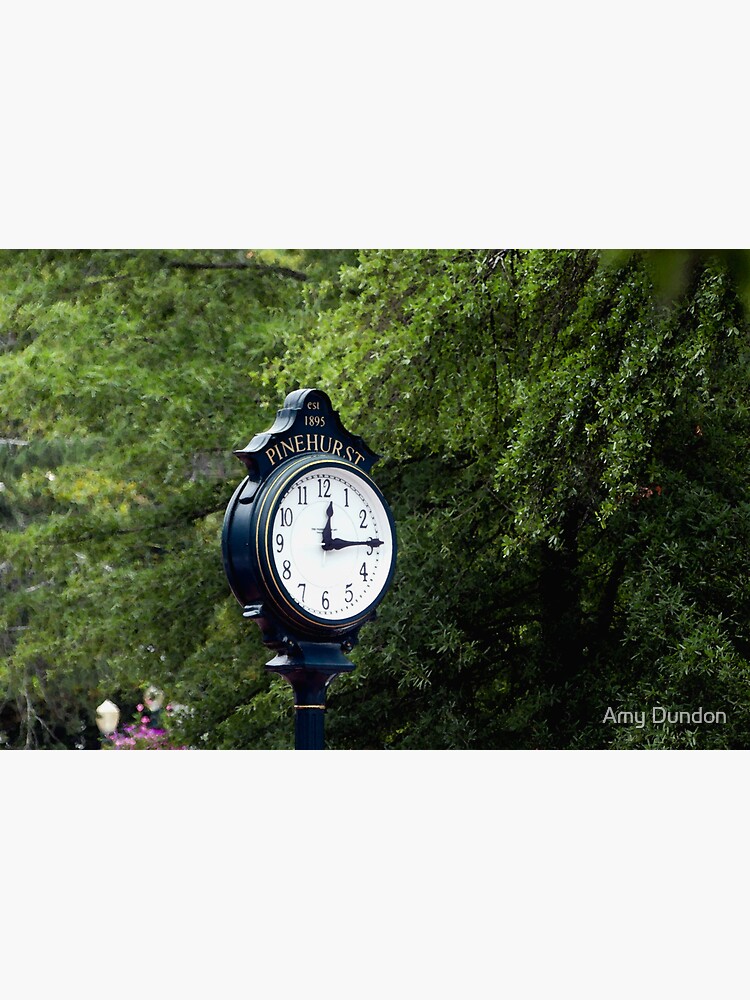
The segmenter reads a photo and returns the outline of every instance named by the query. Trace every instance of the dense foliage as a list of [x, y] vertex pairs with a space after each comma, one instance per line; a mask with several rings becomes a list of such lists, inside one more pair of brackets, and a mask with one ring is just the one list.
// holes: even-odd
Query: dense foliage
[[[179, 740], [206, 748], [286, 748], [292, 743], [291, 696], [285, 683], [264, 673], [267, 652], [227, 591], [219, 545], [223, 510], [243, 470], [229, 452], [269, 425], [285, 394], [301, 385], [327, 390], [347, 426], [384, 456], [373, 472], [393, 506], [399, 533], [399, 564], [393, 588], [353, 654], [358, 669], [335, 682], [329, 694], [328, 745], [335, 748], [516, 748], [745, 747], [750, 745], [750, 506], [746, 494], [750, 343], [742, 296], [746, 257], [740, 254], [410, 250], [349, 252], [141, 251], [5, 252], [0, 259], [0, 723], [13, 747], [97, 746], [92, 708], [108, 696], [130, 714], [150, 682], [182, 706]], [[726, 723], [651, 722], [652, 707], [723, 712]], [[646, 712], [645, 724], [603, 722], [608, 710]]]

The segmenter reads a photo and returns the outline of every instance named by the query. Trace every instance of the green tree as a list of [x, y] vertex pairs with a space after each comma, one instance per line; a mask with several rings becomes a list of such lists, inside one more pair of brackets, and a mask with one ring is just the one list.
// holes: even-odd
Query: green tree
[[[747, 253], [735, 252], [412, 250], [407, 251], [31, 251], [0, 254], [0, 725], [14, 746], [96, 746], [92, 708], [106, 695], [130, 715], [146, 683], [155, 683], [185, 707], [177, 740], [212, 748], [290, 747], [293, 729], [290, 691], [262, 669], [269, 656], [228, 591], [219, 555], [222, 514], [242, 471], [229, 452], [269, 425], [285, 394], [300, 386], [326, 389], [347, 425], [384, 456], [374, 473], [393, 505], [399, 533], [399, 564], [393, 587], [353, 654], [358, 669], [331, 685], [328, 744], [340, 748], [530, 748], [745, 747], [749, 745], [750, 506], [746, 500], [748, 419]], [[602, 722], [606, 711], [649, 708], [725, 710], [726, 725], [614, 725]]]
[[127, 719], [149, 681], [190, 702], [198, 735], [210, 730], [209, 746], [221, 743], [221, 724], [269, 683], [262, 670], [264, 649], [232, 615], [218, 543], [229, 482], [240, 477], [241, 465], [229, 454], [269, 419], [251, 376], [281, 347], [290, 328], [305, 326], [305, 287], [315, 285], [322, 300], [334, 279], [341, 255], [238, 251], [9, 251], [0, 255], [0, 523], [0, 727], [15, 746], [96, 746], [92, 709], [105, 696], [115, 697]]
[[[350, 297], [319, 324], [313, 345], [293, 345], [269, 377], [280, 387], [328, 379], [347, 421], [388, 455], [379, 475], [395, 500], [401, 547], [397, 580], [377, 628], [363, 635], [359, 671], [337, 683], [331, 694], [330, 735], [340, 746], [455, 747], [745, 746], [748, 741], [748, 507], [744, 497], [747, 474], [748, 332], [726, 255], [696, 254], [678, 261], [681, 280], [668, 284], [659, 254], [599, 254], [588, 251], [369, 251], [343, 278]], [[654, 706], [726, 709], [727, 726], [619, 728], [601, 724], [606, 710]]]

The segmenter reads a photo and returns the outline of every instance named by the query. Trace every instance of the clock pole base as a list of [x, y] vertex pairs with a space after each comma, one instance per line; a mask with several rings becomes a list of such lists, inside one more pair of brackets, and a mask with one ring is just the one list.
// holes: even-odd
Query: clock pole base
[[266, 669], [284, 677], [293, 688], [295, 705], [295, 750], [324, 750], [324, 727], [326, 690], [331, 681], [341, 673], [353, 670], [355, 665], [343, 655], [340, 645], [333, 643], [299, 642], [289, 652], [281, 653], [266, 664]]

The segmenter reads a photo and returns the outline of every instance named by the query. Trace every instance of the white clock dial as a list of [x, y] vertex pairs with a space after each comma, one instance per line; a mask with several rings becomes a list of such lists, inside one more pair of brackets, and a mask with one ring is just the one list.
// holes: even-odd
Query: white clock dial
[[358, 617], [377, 601], [390, 579], [394, 553], [393, 536], [388, 515], [381, 499], [372, 484], [362, 476], [340, 466], [319, 466], [297, 478], [281, 493], [267, 536], [267, 553], [279, 585], [296, 608], [314, 619], [335, 623]]

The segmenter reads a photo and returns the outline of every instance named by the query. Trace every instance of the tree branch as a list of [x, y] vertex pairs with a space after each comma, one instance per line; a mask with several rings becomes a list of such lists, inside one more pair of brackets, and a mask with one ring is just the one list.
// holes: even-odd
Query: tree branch
[[110, 538], [125, 535], [156, 532], [161, 530], [173, 528], [201, 520], [211, 514], [223, 511], [226, 507], [226, 500], [218, 505], [184, 513], [183, 515], [167, 521], [158, 521], [126, 527], [109, 528], [87, 531], [60, 539], [55, 537], [38, 539], [37, 545], [74, 545], [81, 542], [94, 541], [104, 541]]
[[195, 270], [246, 270], [276, 274], [299, 281], [308, 281], [307, 274], [282, 265], [266, 264], [258, 262], [231, 261], [209, 262], [173, 260], [164, 260], [164, 266], [174, 269]]
[[621, 580], [627, 564], [627, 557], [621, 551], [615, 558], [610, 570], [607, 580], [601, 592], [597, 617], [596, 628], [600, 636], [605, 637], [613, 621], [617, 597]]

